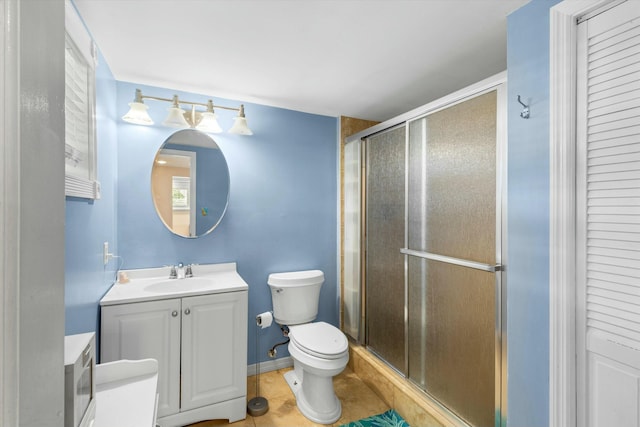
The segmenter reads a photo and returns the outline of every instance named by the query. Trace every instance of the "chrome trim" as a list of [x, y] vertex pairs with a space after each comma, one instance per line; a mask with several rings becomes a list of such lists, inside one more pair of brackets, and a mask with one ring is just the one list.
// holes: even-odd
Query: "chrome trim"
[[366, 185], [367, 182], [366, 177], [367, 172], [366, 165], [366, 154], [367, 156], [366, 145], [363, 141], [359, 141], [360, 151], [360, 181], [359, 185], [360, 193], [360, 266], [360, 318], [358, 328], [358, 342], [364, 344], [366, 341], [366, 281], [366, 254], [367, 249], [366, 242], [366, 200], [367, 196]]
[[496, 366], [495, 400], [496, 410], [496, 425], [500, 427], [507, 427], [507, 387], [508, 383], [507, 354], [507, 277], [505, 270], [507, 263], [507, 158], [507, 82], [497, 86], [496, 125], [496, 262], [501, 265], [500, 272], [496, 276]]
[[[404, 149], [405, 153], [404, 178], [404, 245], [409, 247], [409, 190], [409, 171], [410, 161], [409, 156], [410, 136], [409, 125], [410, 121], [408, 120], [404, 123], [405, 131], [405, 145]], [[409, 379], [409, 355], [410, 351], [409, 336], [409, 263], [406, 256], [403, 260], [404, 278], [404, 332], [404, 375]]]
[[361, 303], [360, 312], [361, 316], [360, 329], [358, 332], [360, 342], [364, 344], [368, 344], [367, 309], [367, 285], [367, 268], [368, 246], [367, 220], [368, 186], [368, 145], [365, 140], [360, 141], [361, 147], [361, 228], [361, 288], [362, 292], [360, 297]]
[[500, 264], [493, 265], [462, 259], [441, 255], [420, 251], [412, 250], [407, 248], [403, 248], [399, 251], [406, 255], [413, 256], [436, 261], [467, 267], [489, 272], [496, 272], [501, 271], [502, 267]]

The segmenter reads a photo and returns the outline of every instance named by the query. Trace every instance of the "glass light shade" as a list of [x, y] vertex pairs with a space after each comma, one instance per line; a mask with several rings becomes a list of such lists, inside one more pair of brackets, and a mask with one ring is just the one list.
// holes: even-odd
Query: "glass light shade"
[[234, 119], [234, 123], [232, 127], [229, 131], [229, 133], [235, 134], [246, 135], [253, 135], [253, 132], [248, 128], [246, 118], [244, 117], [235, 117]]
[[185, 111], [176, 107], [172, 107], [167, 109], [169, 113], [165, 120], [163, 121], [163, 125], [171, 127], [180, 128], [186, 128], [190, 127], [189, 123], [186, 120], [184, 116]]
[[147, 112], [148, 106], [141, 102], [129, 102], [130, 110], [121, 118], [125, 121], [133, 124], [144, 125], [151, 125], [154, 123]]
[[216, 117], [215, 113], [209, 112], [201, 112], [201, 118], [195, 129], [208, 133], [219, 133], [223, 131], [219, 124]]

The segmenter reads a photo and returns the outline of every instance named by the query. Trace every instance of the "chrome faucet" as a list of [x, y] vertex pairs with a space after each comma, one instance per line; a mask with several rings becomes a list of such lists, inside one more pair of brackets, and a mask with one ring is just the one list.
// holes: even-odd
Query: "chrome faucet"
[[189, 278], [193, 277], [192, 264], [187, 265], [185, 266], [181, 261], [176, 265], [171, 265], [170, 270], [169, 279], [180, 279]]
[[185, 273], [184, 264], [181, 262], [179, 262], [177, 266], [177, 278], [180, 279], [184, 279], [185, 277]]

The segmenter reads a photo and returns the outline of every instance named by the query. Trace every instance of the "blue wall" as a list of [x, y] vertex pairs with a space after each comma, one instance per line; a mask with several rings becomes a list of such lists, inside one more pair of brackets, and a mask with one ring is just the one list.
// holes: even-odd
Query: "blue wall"
[[[540, 427], [548, 425], [549, 407], [549, 161], [549, 8], [558, 1], [534, 0], [508, 17], [508, 46], [507, 50], [508, 80], [508, 267], [507, 275], [508, 393], [508, 427]], [[522, 108], [516, 101], [519, 94], [530, 107], [531, 116], [528, 120], [519, 117]]]
[[[156, 213], [150, 193], [150, 176], [154, 157], [163, 142], [176, 130], [159, 125], [166, 114], [167, 103], [148, 100], [149, 112], [156, 125], [147, 127], [118, 122], [118, 236], [119, 254], [123, 259], [123, 269], [153, 267], [171, 264], [237, 262], [239, 272], [249, 285], [249, 342], [248, 363], [255, 363], [255, 315], [273, 308], [266, 278], [269, 273], [294, 270], [319, 269], [325, 273], [318, 319], [337, 325], [339, 320], [337, 281], [337, 148], [338, 122], [335, 118], [252, 104], [245, 104], [246, 116], [254, 136], [224, 134], [212, 135], [227, 159], [230, 176], [230, 196], [228, 209], [218, 228], [208, 235], [193, 240], [177, 236], [167, 230]], [[125, 114], [137, 88], [145, 94], [169, 98], [176, 94], [188, 101], [207, 102], [206, 96], [154, 87], [117, 82], [117, 117]], [[260, 360], [267, 360], [267, 349], [282, 339], [279, 328], [274, 327], [260, 331]], [[235, 112], [218, 109], [216, 113], [223, 129], [230, 129]], [[236, 101], [214, 99], [219, 105], [238, 106]], [[287, 351], [283, 348], [277, 356], [285, 356]]]
[[108, 241], [111, 253], [117, 253], [116, 225], [116, 193], [117, 165], [116, 160], [117, 141], [116, 118], [116, 82], [104, 58], [100, 55], [96, 72], [96, 107], [98, 179], [101, 185], [101, 199], [94, 200], [66, 197], [65, 240], [65, 333], [70, 334], [97, 331], [99, 311], [97, 303], [113, 282], [117, 268], [116, 261], [112, 260], [105, 266], [103, 262], [103, 243]]

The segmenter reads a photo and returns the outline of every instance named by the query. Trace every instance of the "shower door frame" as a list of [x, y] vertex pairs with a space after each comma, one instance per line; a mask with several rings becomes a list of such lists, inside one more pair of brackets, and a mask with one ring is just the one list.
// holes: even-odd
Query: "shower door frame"
[[[407, 127], [405, 138], [405, 169], [408, 167], [409, 123], [489, 92], [496, 91], [496, 259], [495, 272], [496, 276], [495, 347], [495, 427], [506, 427], [507, 413], [507, 319], [507, 281], [505, 269], [507, 262], [507, 172], [507, 83], [506, 72], [502, 72], [456, 92], [355, 134], [346, 139], [347, 143], [359, 140], [361, 145], [361, 159], [365, 160], [366, 150], [364, 139], [402, 125]], [[405, 363], [403, 375], [410, 381], [408, 374], [408, 300], [408, 256], [414, 255], [411, 250], [407, 250], [408, 240], [408, 198], [406, 193], [408, 189], [408, 175], [405, 170], [405, 246], [404, 252], [405, 332]], [[361, 253], [361, 317], [359, 338], [366, 337], [366, 306], [365, 302], [366, 258], [366, 223], [362, 220], [361, 225], [362, 246]], [[440, 409], [438, 415], [454, 424], [467, 425], [464, 421], [449, 410], [425, 391], [425, 394], [435, 408]], [[361, 186], [361, 206], [366, 204], [366, 185]], [[362, 179], [366, 174], [366, 162], [362, 161], [363, 168]], [[477, 267], [480, 265], [466, 265], [470, 267]]]

